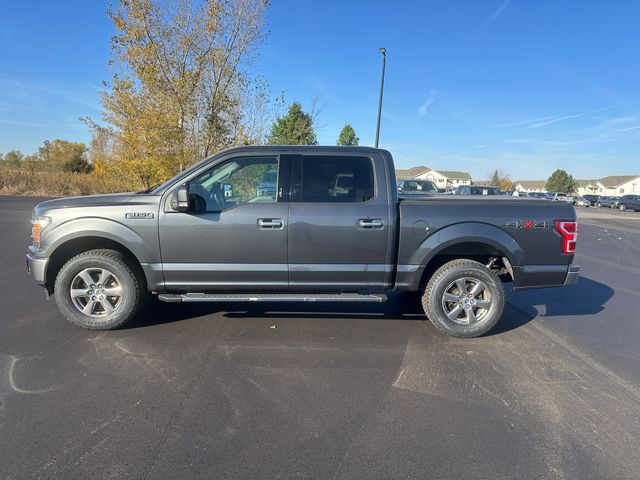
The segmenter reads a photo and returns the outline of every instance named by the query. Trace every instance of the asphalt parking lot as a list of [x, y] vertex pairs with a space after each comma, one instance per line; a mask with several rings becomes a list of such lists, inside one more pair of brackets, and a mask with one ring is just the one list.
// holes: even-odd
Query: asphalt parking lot
[[24, 252], [29, 242], [30, 212], [37, 199], [0, 196], [0, 478], [193, 478], [335, 478], [372, 479], [409, 478], [628, 479], [640, 477], [640, 213], [579, 208], [580, 229], [577, 259], [584, 273], [576, 286], [508, 294], [508, 305], [502, 322], [491, 336], [469, 340], [452, 339], [438, 333], [418, 310], [404, 311], [402, 295], [383, 305], [198, 305], [155, 304], [125, 330], [98, 333], [81, 330], [66, 322], [25, 272]]

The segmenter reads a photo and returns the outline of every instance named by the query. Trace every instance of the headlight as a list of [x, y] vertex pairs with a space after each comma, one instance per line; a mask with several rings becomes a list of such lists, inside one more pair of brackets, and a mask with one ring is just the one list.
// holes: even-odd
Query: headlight
[[47, 227], [51, 222], [51, 218], [46, 216], [34, 216], [32, 219], [32, 232], [31, 236], [33, 240], [33, 244], [37, 247], [40, 247], [41, 231]]

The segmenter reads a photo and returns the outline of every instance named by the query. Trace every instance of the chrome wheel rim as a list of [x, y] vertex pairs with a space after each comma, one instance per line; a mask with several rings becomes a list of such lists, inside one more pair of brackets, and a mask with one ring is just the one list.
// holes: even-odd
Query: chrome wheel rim
[[466, 325], [470, 325], [479, 323], [486, 319], [491, 309], [492, 303], [491, 293], [486, 283], [478, 279], [471, 277], [464, 277], [455, 280], [448, 285], [444, 291], [442, 299], [442, 307], [448, 319], [457, 324]]
[[70, 295], [73, 305], [83, 314], [90, 317], [104, 317], [110, 315], [119, 308], [122, 300], [122, 287], [117, 277], [111, 271], [101, 268], [87, 268], [78, 273], [71, 282], [70, 291]]

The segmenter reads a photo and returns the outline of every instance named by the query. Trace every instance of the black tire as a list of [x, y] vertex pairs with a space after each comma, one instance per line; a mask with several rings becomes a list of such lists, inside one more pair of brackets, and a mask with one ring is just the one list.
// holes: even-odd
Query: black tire
[[619, 204], [619, 209], [620, 211], [624, 211], [626, 210], [626, 206], [621, 204], [620, 206]]
[[[449, 262], [440, 267], [429, 280], [422, 298], [423, 309], [431, 322], [437, 329], [446, 334], [455, 337], [475, 337], [485, 334], [494, 327], [502, 315], [505, 303], [504, 289], [500, 279], [493, 271], [481, 263], [467, 259], [458, 259]], [[463, 314], [466, 318], [467, 324], [463, 319], [457, 318], [452, 319], [447, 314], [452, 315], [457, 307], [458, 314]], [[466, 294], [472, 296], [465, 298], [458, 287], [457, 280], [463, 282]], [[474, 295], [472, 291], [477, 284], [483, 284], [484, 288]], [[457, 296], [457, 301], [446, 300], [445, 293], [449, 298]], [[487, 308], [479, 307], [480, 302], [487, 304]], [[449, 308], [449, 313], [444, 309]], [[475, 323], [471, 318], [476, 318]]]
[[[84, 252], [70, 259], [59, 271], [55, 283], [55, 299], [60, 312], [72, 323], [83, 328], [93, 330], [112, 330], [122, 326], [135, 317], [146, 296], [146, 283], [142, 272], [130, 265], [125, 256], [119, 252], [112, 250], [100, 249]], [[88, 309], [86, 314], [80, 310], [83, 305]], [[99, 284], [100, 278], [105, 278], [105, 285]], [[71, 287], [79, 295], [72, 297]]]
[[601, 203], [598, 203], [596, 204], [597, 208], [601, 208], [602, 204], [601, 206]]

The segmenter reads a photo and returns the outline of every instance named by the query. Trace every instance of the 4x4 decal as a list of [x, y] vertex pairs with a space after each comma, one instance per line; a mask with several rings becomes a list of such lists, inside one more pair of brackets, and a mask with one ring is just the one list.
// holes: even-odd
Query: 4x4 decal
[[508, 222], [505, 226], [506, 228], [517, 229], [524, 229], [528, 230], [531, 229], [549, 229], [549, 221], [537, 221], [528, 219], [526, 220], [515, 220]]

